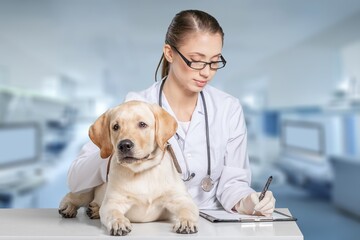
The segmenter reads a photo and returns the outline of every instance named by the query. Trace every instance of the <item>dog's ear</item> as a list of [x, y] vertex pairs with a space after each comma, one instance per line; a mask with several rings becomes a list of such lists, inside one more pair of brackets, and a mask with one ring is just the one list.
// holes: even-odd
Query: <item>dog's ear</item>
[[110, 110], [108, 110], [99, 117], [91, 126], [89, 130], [89, 136], [93, 143], [97, 145], [100, 149], [100, 155], [103, 159], [107, 158], [112, 154], [113, 148], [111, 143], [110, 134], [109, 123], [110, 125], [109, 118], [109, 114]]
[[174, 117], [171, 116], [167, 111], [162, 108], [157, 104], [152, 104], [151, 106], [151, 110], [153, 111], [155, 118], [155, 133], [156, 141], [159, 147], [164, 151], [166, 146], [167, 141], [175, 134], [177, 129], [178, 125]]

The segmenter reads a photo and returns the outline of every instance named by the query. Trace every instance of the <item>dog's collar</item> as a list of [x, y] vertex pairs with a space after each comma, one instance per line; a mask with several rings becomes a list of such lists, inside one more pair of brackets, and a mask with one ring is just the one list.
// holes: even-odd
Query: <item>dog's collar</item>
[[176, 156], [170, 143], [167, 143], [166, 145], [166, 149], [170, 154], [173, 161], [174, 165], [176, 169], [179, 174], [182, 174], [182, 171], [178, 162]]
[[106, 182], [108, 182], [108, 177], [110, 169], [110, 165], [113, 154], [111, 154], [108, 161], [107, 168], [106, 178]]

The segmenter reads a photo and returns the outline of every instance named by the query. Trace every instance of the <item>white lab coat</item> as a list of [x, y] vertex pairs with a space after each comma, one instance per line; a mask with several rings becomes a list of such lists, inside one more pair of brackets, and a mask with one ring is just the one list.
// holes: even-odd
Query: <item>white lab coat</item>
[[[189, 181], [185, 182], [189, 192], [200, 209], [212, 209], [217, 208], [221, 205], [229, 212], [240, 199], [255, 191], [250, 188], [251, 176], [247, 151], [247, 133], [243, 111], [238, 99], [211, 86], [207, 85], [203, 90], [208, 114], [210, 143], [211, 163], [211, 177], [215, 184], [213, 188], [210, 192], [204, 192], [201, 187], [201, 181], [207, 174], [207, 165], [208, 167], [204, 109], [200, 94], [186, 135], [180, 126], [177, 131], [180, 139], [176, 140], [176, 136], [172, 137], [169, 141], [173, 148], [178, 161], [182, 170], [183, 180], [187, 177], [189, 173], [195, 173], [195, 177]], [[92, 142], [88, 142], [83, 148], [78, 157], [72, 164], [69, 171], [68, 178], [69, 186], [72, 192], [78, 192], [98, 185], [105, 181], [106, 177], [106, 165], [107, 161], [102, 160], [99, 155], [99, 149]], [[153, 84], [150, 88], [138, 93], [132, 92], [127, 95], [125, 101], [134, 100], [141, 100], [152, 103], [158, 103], [160, 81]], [[162, 107], [168, 111], [172, 116], [176, 118], [163, 93], [162, 98]], [[89, 172], [95, 173], [89, 178]]]

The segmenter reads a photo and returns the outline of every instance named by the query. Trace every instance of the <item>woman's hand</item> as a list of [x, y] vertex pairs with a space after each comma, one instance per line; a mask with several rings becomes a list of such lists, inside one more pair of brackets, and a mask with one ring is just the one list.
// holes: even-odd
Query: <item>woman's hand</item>
[[272, 214], [275, 208], [275, 204], [276, 200], [273, 195], [271, 191], [267, 191], [263, 199], [259, 202], [259, 200], [260, 192], [254, 193], [252, 193], [242, 199], [235, 205], [235, 209], [238, 213], [242, 214], [257, 215], [261, 215], [268, 216]]

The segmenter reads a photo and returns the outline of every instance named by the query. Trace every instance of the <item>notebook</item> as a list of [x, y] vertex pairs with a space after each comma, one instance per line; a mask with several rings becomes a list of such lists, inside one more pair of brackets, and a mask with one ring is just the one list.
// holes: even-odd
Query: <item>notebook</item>
[[276, 209], [270, 217], [262, 216], [248, 215], [236, 213], [231, 213], [224, 210], [201, 210], [200, 212], [200, 216], [212, 222], [262, 222], [283, 221], [294, 221], [298, 220], [294, 217], [290, 215], [288, 215], [277, 210]]

